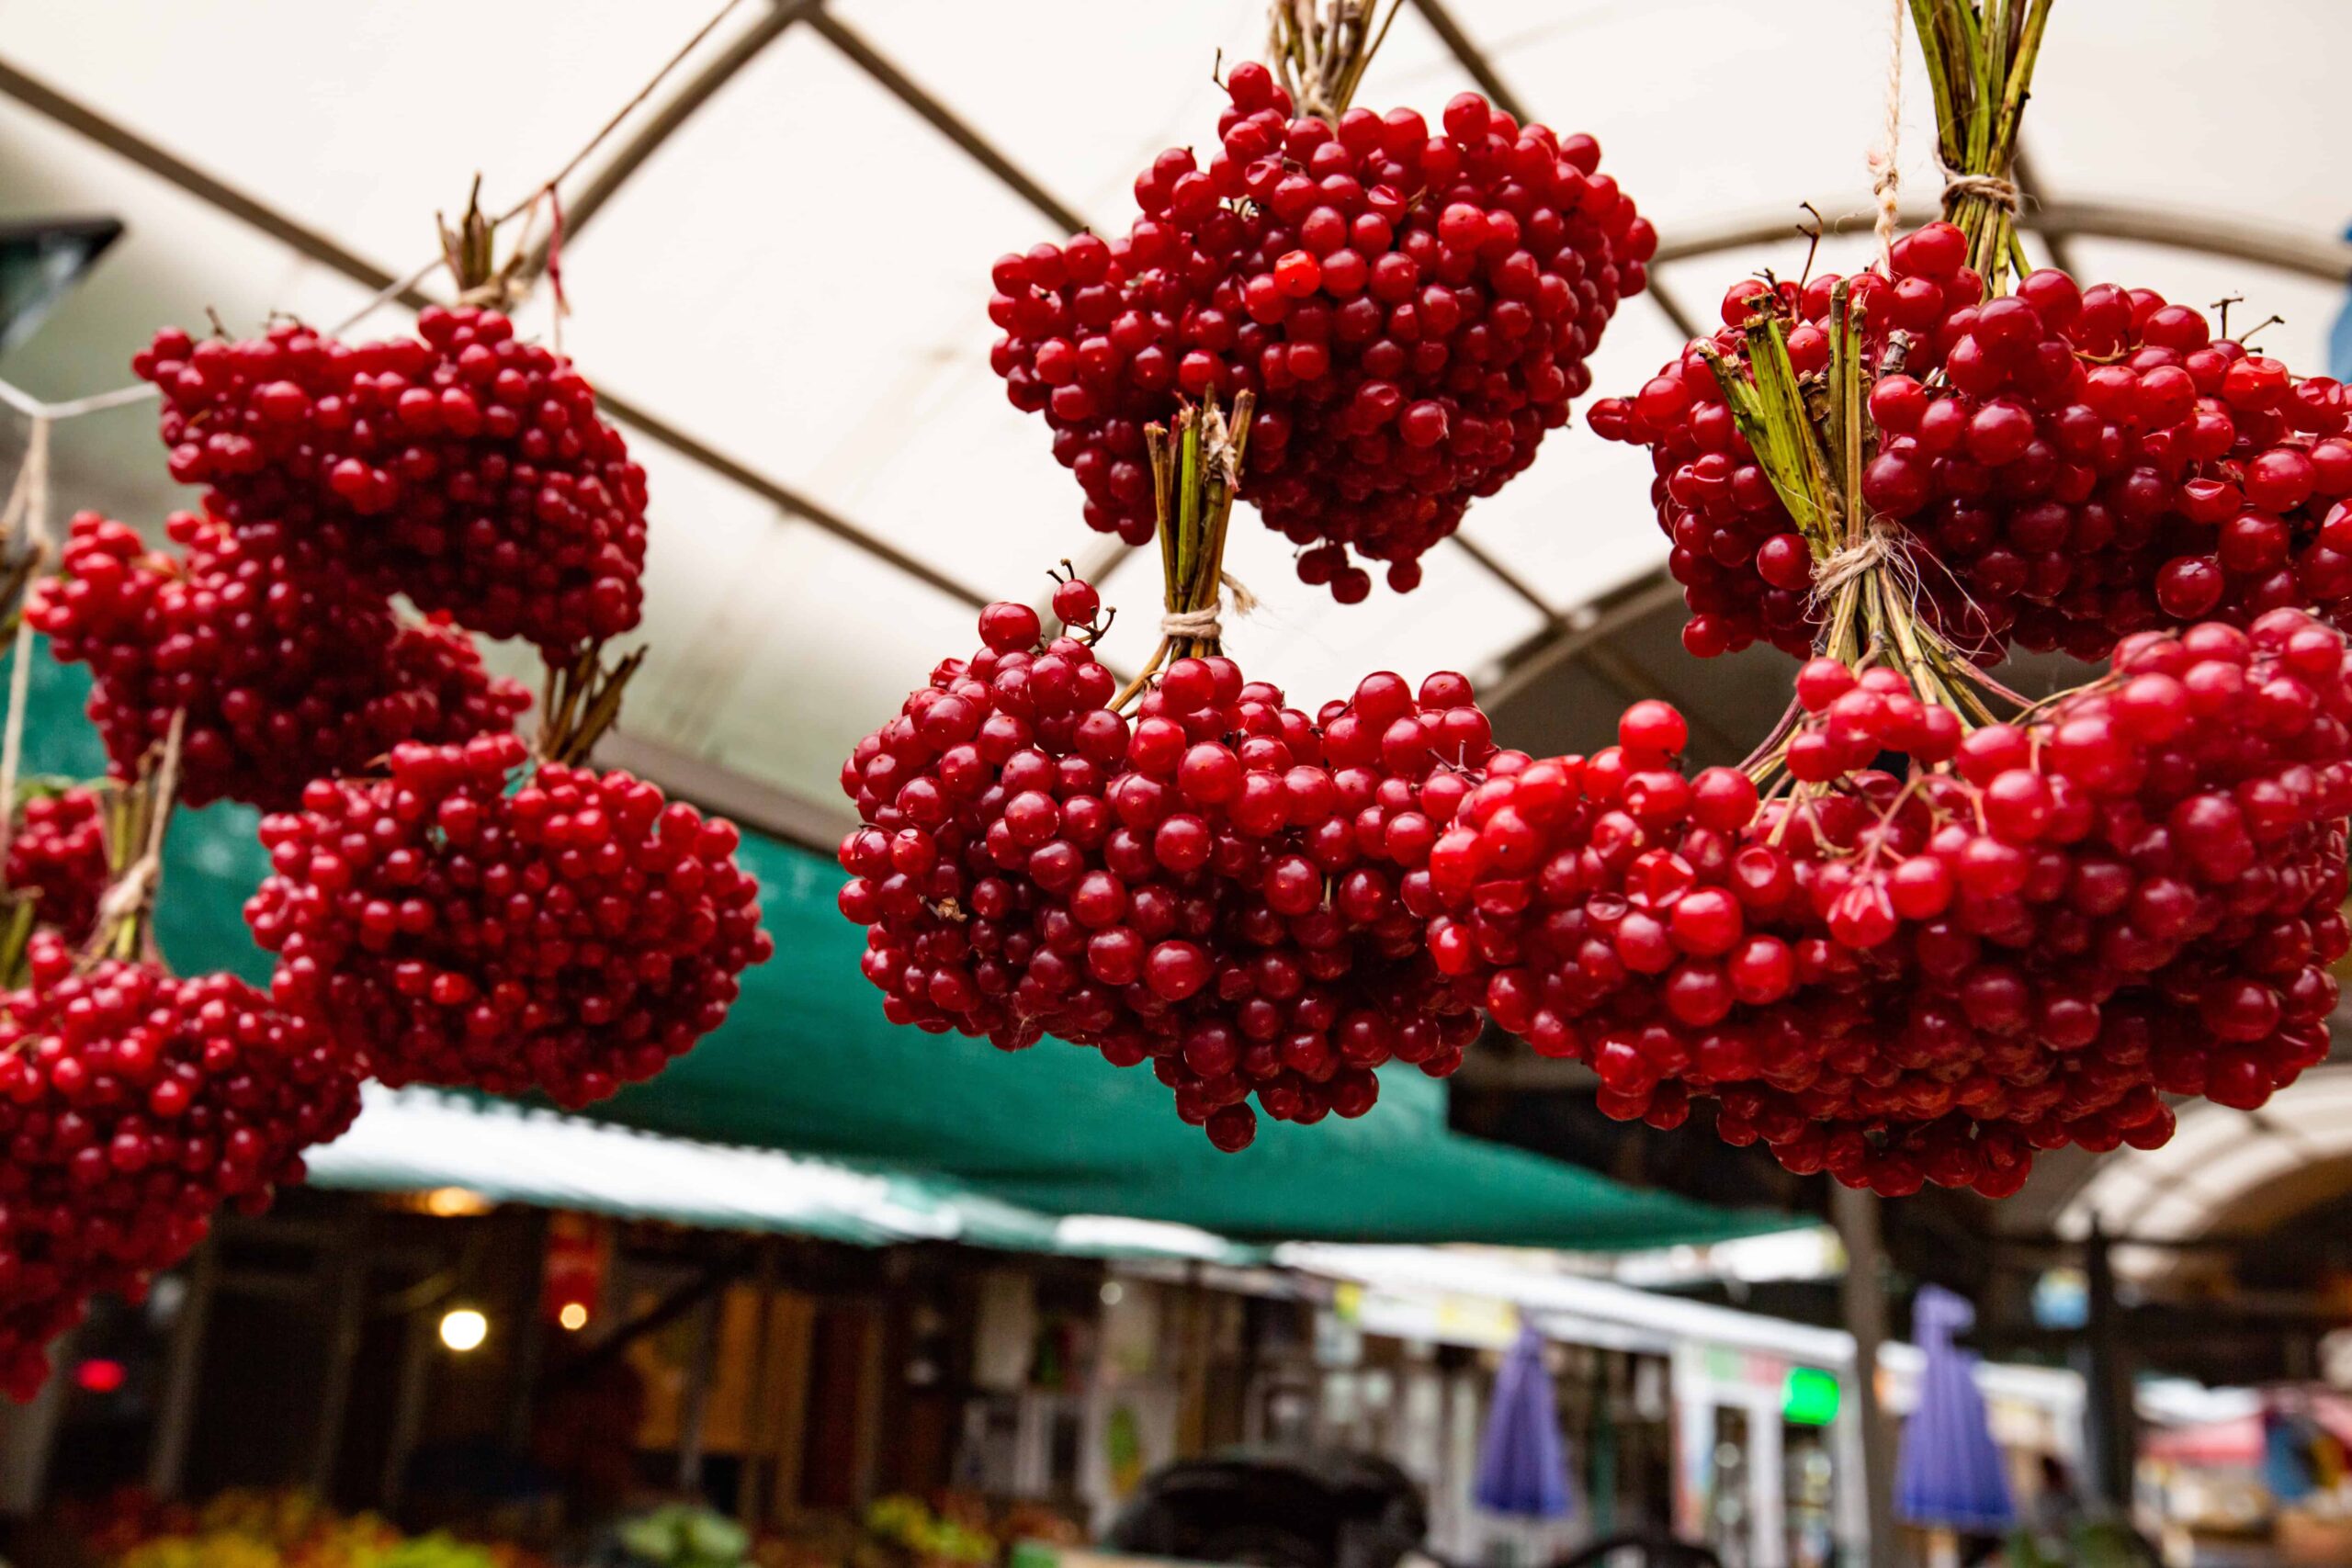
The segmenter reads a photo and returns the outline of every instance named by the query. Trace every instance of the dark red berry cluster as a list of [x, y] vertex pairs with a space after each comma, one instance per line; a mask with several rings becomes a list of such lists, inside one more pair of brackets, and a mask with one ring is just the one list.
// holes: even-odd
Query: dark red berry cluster
[[236, 528], [189, 513], [174, 515], [167, 528], [181, 555], [148, 551], [134, 529], [87, 512], [74, 518], [59, 574], [36, 584], [25, 612], [61, 660], [90, 665], [95, 678], [88, 709], [119, 776], [130, 777], [168, 732], [175, 712], [186, 713], [178, 798], [193, 807], [228, 797], [278, 810], [296, 805], [311, 778], [365, 770], [399, 741], [453, 742], [509, 730], [531, 700], [519, 682], [489, 677], [469, 638], [442, 625], [403, 626], [388, 604], [319, 556], [316, 545], [270, 522]]
[[[1440, 976], [1423, 952], [1428, 855], [1437, 826], [1419, 803], [1467, 793], [1466, 770], [1492, 764], [1489, 728], [1461, 675], [1433, 674], [1416, 691], [1393, 673], [1367, 676], [1350, 700], [1327, 704], [1312, 720], [1226, 657], [1176, 659], [1128, 714], [1113, 708], [1114, 677], [1069, 626], [1049, 642], [1027, 606], [998, 603], [980, 615], [981, 651], [942, 662], [891, 721], [859, 743], [841, 776], [863, 822], [841, 845], [842, 914], [869, 931], [864, 966], [891, 1020], [1023, 1049], [1050, 1033], [1131, 1066], [1149, 1059], [1182, 1117], [1227, 1151], [1246, 1146], [1256, 1132], [1250, 1099], [1273, 1118], [1304, 1122], [1365, 1112], [1379, 1092], [1373, 1069], [1394, 1058], [1443, 1077], [1478, 1030], [1476, 980]], [[1097, 597], [1084, 583], [1063, 583], [1055, 604], [1066, 622], [1091, 623]]]
[[[1878, 517], [1897, 523], [1917, 567], [1921, 611], [1959, 646], [1990, 652], [2007, 642], [2101, 659], [2125, 634], [2210, 616], [2243, 626], [2270, 608], [2316, 605], [2342, 625], [2352, 621], [2352, 450], [2344, 388], [2326, 378], [2296, 378], [2283, 364], [2212, 333], [2203, 314], [2143, 289], [2080, 286], [2057, 269], [2030, 273], [2010, 296], [1986, 300], [1958, 228], [1936, 222], [1894, 244], [1891, 276], [1867, 272], [1846, 281], [1863, 312], [1869, 411], [1881, 439], [1861, 477], [1861, 499]], [[1658, 520], [1674, 544], [1668, 562], [1692, 612], [1683, 641], [1702, 657], [1766, 640], [1801, 656], [1813, 646], [1812, 554], [1737, 429], [1713, 371], [1695, 344], [1633, 397], [1596, 402], [1589, 417], [1596, 432], [1652, 449]], [[1726, 292], [1713, 347], [1736, 361], [1746, 354], [1741, 327], [1761, 310], [1782, 320], [1789, 359], [1801, 377], [1828, 365], [1832, 275], [1801, 285], [1746, 280]]]
[[150, 964], [107, 961], [78, 975], [67, 945], [44, 932], [30, 946], [31, 984], [0, 1001], [0, 1386], [17, 1400], [30, 1397], [47, 1375], [46, 1344], [80, 1318], [86, 1297], [97, 1291], [136, 1293], [153, 1272], [176, 1265], [204, 1235], [211, 1214], [228, 1201], [254, 1209], [267, 1203], [272, 1184], [300, 1179], [302, 1148], [338, 1136], [358, 1111], [357, 1082], [346, 1055], [311, 1023], [276, 1009], [266, 997], [228, 974], [177, 980]]
[[1142, 215], [1121, 239], [1080, 236], [998, 261], [989, 315], [1005, 333], [991, 357], [1015, 407], [1047, 417], [1057, 456], [1084, 488], [1089, 525], [1138, 545], [1151, 538], [1155, 516], [1144, 426], [1169, 418], [1181, 400], [1257, 395], [1241, 494], [1297, 547], [1299, 577], [1351, 604], [1371, 592], [1365, 562], [1384, 562], [1393, 589], [1417, 585], [1421, 554], [1457, 527], [1467, 505], [1521, 472], [1590, 379], [1585, 363], [1621, 299], [1643, 289], [1657, 234], [1599, 163], [1594, 141], [1518, 122], [1474, 93], [1453, 98], [1435, 136], [1417, 111], [1350, 109], [1334, 123], [1301, 117], [1265, 67], [1244, 62], [1228, 74], [1218, 150], [1204, 170], [1185, 148], [1164, 152], [1134, 186]]
[[[2299, 611], [2272, 611], [2244, 631], [2218, 623], [2126, 637], [2108, 677], [2014, 723], [1968, 733], [1893, 672], [1815, 660], [1798, 682], [1806, 718], [1785, 755], [1798, 789], [1758, 807], [1747, 775], [1718, 768], [1687, 780], [1674, 762], [1683, 726], [1662, 704], [1629, 710], [1616, 749], [1530, 764], [1472, 791], [1430, 855], [1433, 886], [1450, 908], [1430, 925], [1432, 956], [1450, 974], [1491, 969], [1485, 998], [1496, 1020], [1544, 1053], [1591, 1062], [1610, 1113], [1679, 1124], [1694, 1092], [1719, 1100], [1718, 1132], [1737, 1144], [1763, 1140], [1789, 1168], [1901, 1194], [1929, 1181], [2004, 1196], [2022, 1183], [2037, 1148], [2161, 1145], [2174, 1125], [2161, 1094], [2192, 1094], [2250, 1110], [2325, 1055], [2336, 987], [2326, 967], [2347, 951], [2346, 819], [2352, 807], [2352, 672], [2341, 637]], [[1908, 781], [1870, 769], [1884, 751], [1906, 751], [1919, 766]]]
[[32, 794], [23, 799], [0, 877], [11, 894], [34, 898], [37, 925], [55, 931], [69, 943], [77, 945], [92, 934], [100, 901], [110, 880], [109, 857], [103, 819], [103, 803], [96, 791], [77, 785], [49, 793]]
[[771, 956], [773, 942], [760, 928], [757, 882], [736, 863], [737, 830], [627, 773], [542, 764], [509, 790], [527, 757], [520, 739], [503, 734], [456, 745], [401, 744], [391, 751], [389, 776], [318, 779], [304, 792], [300, 811], [266, 817], [260, 831], [274, 870], [245, 908], [258, 943], [279, 957], [272, 989], [278, 1003], [317, 1022], [386, 1083], [428, 1082], [511, 1093], [535, 1089], [574, 1108], [650, 1077], [718, 1026], [737, 995], [741, 971]]
[[566, 358], [516, 338], [506, 316], [469, 307], [427, 307], [417, 318], [418, 337], [347, 345], [290, 322], [251, 341], [203, 340], [166, 328], [132, 363], [164, 395], [161, 432], [175, 479], [206, 486], [214, 510], [237, 529], [277, 525], [372, 585], [491, 637], [528, 639], [559, 661], [638, 624], [646, 539], [646, 480], [617, 430], [598, 416], [593, 389]]

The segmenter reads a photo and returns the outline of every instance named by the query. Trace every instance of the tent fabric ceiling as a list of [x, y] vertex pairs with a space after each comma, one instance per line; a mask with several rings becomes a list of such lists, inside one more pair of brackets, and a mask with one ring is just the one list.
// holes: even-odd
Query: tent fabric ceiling
[[[1132, 0], [1031, 0], [1018, 10], [916, 0], [742, 0], [582, 170], [574, 197], [620, 160], [627, 175], [564, 244], [565, 344], [603, 387], [691, 440], [695, 457], [638, 434], [656, 502], [646, 634], [657, 647], [630, 716], [640, 739], [822, 802], [841, 755], [939, 656], [971, 645], [966, 598], [1035, 594], [1054, 560], [1103, 558], [1037, 428], [1006, 405], [986, 363], [985, 268], [995, 254], [1057, 235], [1054, 210], [1114, 228], [1133, 210], [1126, 182], [1162, 145], [1206, 139], [1218, 98], [1210, 68], [1262, 39], [1260, 0], [1167, 7]], [[431, 214], [456, 205], [477, 169], [493, 207], [526, 192], [561, 164], [710, 14], [609, 0], [339, 6], [259, 0], [224, 10], [148, 0], [0, 0], [0, 65], [394, 276], [431, 254]], [[1743, 215], [1855, 210], [1883, 112], [1888, 12], [1850, 0], [1788, 0], [1764, 28], [1739, 0], [1415, 0], [1403, 10], [1361, 96], [1434, 109], [1475, 75], [1434, 17], [1533, 115], [1590, 132], [1668, 240]], [[2202, 210], [2328, 243], [2346, 217], [2330, 175], [2352, 151], [2352, 125], [2314, 114], [2352, 42], [2352, 8], [2307, 2], [2249, 13], [2214, 0], [2182, 0], [2154, 28], [2138, 0], [2064, 0], [2051, 27], [2027, 137], [2038, 189], [2051, 197]], [[1530, 473], [1471, 512], [1465, 547], [1441, 548], [1418, 595], [1345, 610], [1293, 581], [1279, 540], [1249, 529], [1235, 554], [1266, 608], [1231, 633], [1236, 653], [1306, 701], [1343, 689], [1374, 662], [1489, 673], [1662, 561], [1641, 455], [1572, 430], [1555, 435]], [[220, 318], [244, 330], [277, 310], [334, 321], [372, 291], [35, 109], [0, 96], [0, 218], [114, 213], [130, 231], [40, 332], [0, 359], [0, 377], [48, 400], [107, 389], [153, 325]], [[2316, 367], [2336, 290], [2308, 276], [2179, 249], [2076, 239], [2069, 260], [2200, 303], [2232, 293], [2289, 319], [2266, 345]], [[144, 409], [81, 419], [59, 432], [61, 498], [149, 525], [189, 499], [164, 479]], [[1667, 303], [1704, 322], [1724, 283], [1762, 262], [1793, 270], [1804, 250], [1793, 242], [1661, 266], [1658, 291], [1623, 309], [1593, 364], [1598, 389], [1630, 389], [1676, 345]], [[1914, 199], [1932, 197], [1928, 98], [1915, 64], [1905, 78], [1903, 169]], [[2262, 59], [2262, 90], [2221, 95], [2209, 40], [2227, 39]], [[1148, 601], [1148, 562], [1109, 575], [1112, 600]], [[844, 528], [885, 541], [929, 581], [844, 539]], [[1139, 660], [1142, 626], [1113, 637], [1112, 657]], [[1866, 257], [1864, 237], [1827, 246], [1828, 265]], [[550, 332], [544, 297], [525, 312], [527, 330]], [[690, 113], [673, 112], [741, 60]]]

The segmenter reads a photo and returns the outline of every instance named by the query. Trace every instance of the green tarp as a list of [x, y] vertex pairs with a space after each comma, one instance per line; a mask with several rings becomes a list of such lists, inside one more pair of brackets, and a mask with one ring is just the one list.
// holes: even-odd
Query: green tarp
[[[1174, 1115], [1169, 1093], [1147, 1070], [1114, 1070], [1094, 1053], [1049, 1041], [1011, 1058], [980, 1043], [888, 1024], [857, 966], [863, 938], [833, 908], [840, 874], [827, 857], [753, 836], [742, 852], [758, 877], [777, 956], [752, 975], [726, 1027], [660, 1077], [595, 1109], [597, 1117], [652, 1132], [831, 1157], [872, 1170], [949, 1179], [973, 1192], [1047, 1214], [1115, 1214], [1186, 1224], [1237, 1238], [1474, 1242], [1614, 1250], [1708, 1240], [1788, 1225], [1778, 1212], [1722, 1210], [1665, 1193], [1628, 1189], [1593, 1172], [1447, 1131], [1444, 1087], [1407, 1067], [1384, 1071], [1382, 1102], [1364, 1118], [1303, 1128], [1264, 1122], [1254, 1146], [1226, 1156]], [[183, 971], [227, 968], [265, 982], [269, 964], [249, 941], [238, 911], [266, 869], [251, 809], [225, 804], [181, 816], [170, 836], [157, 929], [167, 957]], [[102, 752], [80, 712], [86, 677], [40, 658], [27, 735], [29, 771], [87, 775], [102, 769]]]

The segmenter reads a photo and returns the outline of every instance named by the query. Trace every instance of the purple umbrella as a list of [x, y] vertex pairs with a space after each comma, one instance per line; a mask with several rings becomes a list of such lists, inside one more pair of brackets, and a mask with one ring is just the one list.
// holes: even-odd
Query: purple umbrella
[[1896, 1499], [1899, 1514], [1913, 1524], [1972, 1531], [1997, 1532], [2013, 1525], [2016, 1517], [2002, 1462], [1973, 1372], [1979, 1358], [1956, 1348], [1952, 1339], [1973, 1322], [1973, 1310], [1964, 1299], [1931, 1284], [1919, 1290], [1914, 1310], [1914, 1335], [1926, 1355], [1916, 1407], [1905, 1428], [1899, 1458]]
[[1496, 1382], [1473, 1489], [1475, 1501], [1495, 1513], [1535, 1518], [1560, 1519], [1571, 1514], [1572, 1502], [1552, 1382], [1544, 1362], [1544, 1339], [1532, 1326], [1525, 1326], [1505, 1358]]

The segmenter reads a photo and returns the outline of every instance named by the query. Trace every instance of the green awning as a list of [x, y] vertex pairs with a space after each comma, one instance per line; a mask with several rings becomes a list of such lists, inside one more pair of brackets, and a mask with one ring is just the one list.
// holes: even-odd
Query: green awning
[[[595, 1108], [598, 1119], [707, 1143], [783, 1150], [881, 1172], [948, 1180], [958, 1190], [1044, 1215], [1114, 1215], [1185, 1224], [1239, 1240], [1451, 1241], [1613, 1250], [1719, 1239], [1787, 1225], [1785, 1213], [1718, 1209], [1447, 1130], [1444, 1087], [1405, 1066], [1384, 1071], [1382, 1102], [1363, 1119], [1305, 1128], [1269, 1122], [1243, 1155], [1224, 1156], [1175, 1117], [1168, 1091], [1146, 1070], [1114, 1070], [1094, 1052], [1048, 1041], [1011, 1059], [984, 1043], [889, 1024], [858, 967], [863, 936], [834, 909], [839, 874], [829, 859], [781, 842], [750, 836], [742, 855], [762, 884], [764, 918], [778, 947], [775, 960], [751, 975], [728, 1025], [659, 1077]], [[250, 808], [220, 804], [179, 819], [169, 840], [158, 934], [167, 954], [183, 970], [231, 969], [261, 982], [270, 965], [248, 938], [238, 911], [267, 868]], [[36, 671], [27, 751], [32, 771], [90, 774], [103, 766], [97, 740], [78, 714], [87, 678], [44, 657]]]

